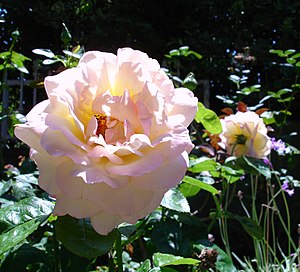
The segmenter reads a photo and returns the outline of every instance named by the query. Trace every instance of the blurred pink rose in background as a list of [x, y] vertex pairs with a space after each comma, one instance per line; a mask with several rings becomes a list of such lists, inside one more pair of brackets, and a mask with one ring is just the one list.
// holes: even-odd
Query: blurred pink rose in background
[[222, 127], [223, 131], [220, 135], [221, 142], [220, 144], [225, 150], [226, 148], [228, 154], [234, 156], [239, 157], [243, 155], [255, 158], [259, 158], [262, 159], [269, 155], [271, 148], [271, 141], [267, 134], [268, 130], [263, 121], [255, 112], [238, 112], [235, 114], [228, 116], [221, 120]]
[[145, 53], [127, 48], [117, 50], [117, 55], [95, 51], [85, 53], [79, 63], [78, 67], [66, 70], [55, 76], [50, 76], [45, 79], [45, 87], [49, 99], [37, 104], [27, 116], [27, 123], [16, 127], [15, 135], [31, 147], [31, 157], [37, 164], [40, 172], [39, 185], [52, 196], [56, 198], [54, 214], [62, 216], [68, 214], [77, 218], [89, 218], [96, 231], [101, 234], [106, 234], [121, 222], [134, 223], [158, 207], [166, 191], [180, 182], [184, 176], [188, 163], [188, 154], [193, 147], [187, 128], [193, 119], [197, 110], [197, 101], [192, 92], [185, 88], [174, 89], [173, 83], [161, 69], [157, 61], [150, 58]]

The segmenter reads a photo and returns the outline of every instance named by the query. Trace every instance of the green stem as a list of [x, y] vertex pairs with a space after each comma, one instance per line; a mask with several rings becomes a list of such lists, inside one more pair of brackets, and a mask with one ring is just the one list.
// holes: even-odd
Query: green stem
[[[231, 254], [232, 254], [230, 247], [229, 240], [228, 232], [227, 219], [225, 215], [224, 217], [224, 211], [222, 211], [220, 202], [216, 196], [217, 195], [212, 194], [213, 198], [215, 202], [217, 211], [217, 215], [219, 218], [219, 226], [221, 238], [224, 244], [226, 252], [231, 262], [232, 262], [232, 258]], [[225, 193], [224, 191], [223, 193]]]
[[56, 230], [55, 223], [54, 224], [53, 232], [54, 244], [54, 256], [55, 264], [54, 262], [55, 268], [54, 272], [61, 272], [61, 266], [60, 259], [59, 254], [60, 256], [59, 246], [56, 234]]
[[108, 272], [115, 272], [115, 267], [113, 259], [113, 253], [110, 251], [108, 254]]
[[117, 261], [118, 272], [123, 272], [123, 268], [122, 251], [122, 247], [121, 234], [118, 230], [117, 232], [115, 245]]
[[[252, 205], [252, 213], [251, 215], [253, 220], [258, 224], [259, 224], [259, 222], [256, 208], [256, 204], [257, 186], [258, 182], [257, 178], [256, 176], [255, 181], [253, 175], [250, 175], [251, 181], [251, 187]], [[263, 261], [263, 257], [264, 257], [262, 253], [262, 249], [259, 241], [255, 239], [253, 239], [255, 253], [258, 267], [264, 268], [263, 267], [265, 262]]]

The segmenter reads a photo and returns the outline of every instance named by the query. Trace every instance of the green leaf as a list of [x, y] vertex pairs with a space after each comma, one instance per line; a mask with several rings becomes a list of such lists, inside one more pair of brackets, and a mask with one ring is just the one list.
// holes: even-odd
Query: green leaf
[[294, 59], [299, 58], [300, 58], [300, 53], [297, 53], [291, 56], [290, 57]]
[[136, 272], [148, 272], [151, 268], [151, 263], [149, 259], [146, 259], [137, 270]]
[[237, 93], [242, 93], [240, 94], [248, 95], [254, 92], [258, 92], [260, 91], [259, 87], [260, 89], [260, 85], [254, 85], [250, 87], [246, 87], [242, 89], [240, 90], [242, 91], [237, 91]]
[[31, 184], [23, 181], [18, 181], [18, 180], [13, 183], [12, 188], [14, 197], [18, 200], [22, 200], [21, 199], [33, 196], [35, 196], [34, 191], [34, 189]]
[[181, 192], [186, 198], [194, 196], [198, 194], [201, 189], [197, 186], [187, 183], [184, 182], [180, 184], [180, 190]]
[[260, 159], [253, 158], [249, 157], [241, 156], [243, 157], [237, 158], [237, 170], [239, 167], [241, 168], [247, 172], [251, 174], [257, 175], [261, 174], [267, 178], [271, 178], [271, 172], [269, 166], [266, 164]]
[[68, 215], [60, 217], [56, 220], [56, 225], [57, 237], [68, 250], [79, 256], [87, 258], [92, 258], [103, 255], [109, 251], [112, 247], [114, 243], [116, 236], [116, 230], [114, 230], [107, 235], [101, 235], [94, 230], [91, 223], [88, 219], [76, 219]]
[[68, 56], [73, 57], [77, 59], [80, 59], [81, 57], [81, 55], [79, 54], [77, 54], [67, 50], [63, 50], [64, 53]]
[[297, 60], [291, 57], [290, 57], [286, 59], [287, 63], [292, 64], [293, 64], [297, 62]]
[[289, 55], [294, 53], [297, 51], [293, 49], [289, 49], [285, 51], [284, 54], [285, 56], [289, 56]]
[[265, 124], [268, 125], [272, 124], [276, 122], [274, 116], [274, 112], [270, 111], [267, 111], [263, 112], [260, 116], [262, 117]]
[[278, 50], [273, 49], [269, 50], [270, 53], [280, 55], [280, 56], [283, 55], [283, 50]]
[[24, 66], [24, 61], [29, 60], [30, 60], [30, 59], [21, 54], [14, 51], [12, 51], [11, 60], [12, 65], [19, 70], [24, 73], [29, 73], [27, 69]]
[[202, 124], [206, 130], [213, 134], [218, 134], [222, 132], [222, 128], [221, 123], [218, 117], [215, 112], [209, 109], [205, 108], [205, 106], [200, 102], [198, 102], [198, 111], [197, 111], [195, 119], [197, 123], [202, 123]]
[[52, 212], [54, 205], [52, 202], [40, 198], [34, 197], [30, 197], [17, 202], [13, 205], [6, 206], [0, 209], [0, 231], [4, 231], [4, 230], [12, 228], [17, 225], [22, 224], [37, 217], [43, 216], [44, 215], [48, 217]]
[[197, 88], [197, 84], [198, 84], [196, 79], [194, 73], [190, 72], [183, 81], [183, 83], [182, 83], [184, 87], [190, 89], [192, 91], [193, 91]]
[[53, 52], [49, 49], [35, 49], [31, 51], [34, 53], [40, 55], [42, 55], [50, 59], [54, 58], [55, 56]]
[[235, 83], [238, 84], [239, 84], [239, 83], [241, 79], [239, 76], [235, 75], [231, 75], [229, 76], [229, 80], [230, 80]]
[[44, 60], [43, 60], [42, 64], [46, 65], [50, 65], [61, 61], [57, 59], [46, 59]]
[[40, 216], [21, 224], [20, 224], [6, 232], [2, 233], [0, 236], [0, 256], [21, 242], [25, 239], [38, 228], [38, 226], [46, 220], [48, 216]]
[[0, 58], [6, 60], [11, 56], [11, 52], [7, 52], [9, 51], [0, 53]]
[[185, 176], [183, 180], [183, 182], [199, 187], [199, 188], [207, 191], [213, 194], [218, 194], [219, 192], [218, 190], [211, 185], [199, 180], [189, 176]]
[[172, 188], [168, 191], [165, 194], [163, 199], [161, 203], [161, 205], [169, 209], [181, 212], [190, 212], [190, 208], [188, 202], [184, 196], [180, 191], [179, 188], [175, 187], [177, 188]]
[[168, 267], [156, 267], [150, 270], [148, 271], [151, 272], [178, 272], [178, 271]]
[[70, 32], [67, 27], [64, 23], [62, 23], [63, 27], [63, 29], [61, 35], [61, 40], [64, 44], [65, 45], [66, 45], [71, 41], [72, 37]]
[[256, 222], [252, 219], [244, 216], [243, 217], [235, 215], [235, 217], [242, 225], [244, 229], [249, 235], [258, 240], [261, 240], [263, 237], [263, 232], [261, 226]]
[[154, 244], [157, 251], [177, 255], [189, 255], [192, 251], [191, 244], [190, 240], [183, 236], [182, 227], [178, 221], [173, 219], [167, 219], [164, 221], [157, 222], [152, 226], [154, 226], [150, 236], [151, 242]]
[[239, 180], [244, 174], [244, 170], [242, 169], [234, 169], [231, 167], [223, 165], [222, 167], [221, 165], [221, 171], [222, 175], [228, 182], [233, 183]]
[[24, 182], [29, 183], [34, 185], [38, 185], [38, 180], [37, 176], [32, 173], [28, 174], [21, 174], [15, 177], [15, 181], [16, 180], [20, 182]]
[[172, 50], [169, 52], [170, 56], [180, 56], [180, 51], [176, 49], [175, 49], [173, 50]]
[[190, 50], [189, 53], [189, 55], [193, 55], [194, 56], [198, 59], [200, 59], [198, 60], [202, 59], [202, 55], [192, 50]]
[[27, 267], [34, 265], [38, 266], [40, 270], [35, 270], [33, 271], [46, 272], [51, 272], [55, 268], [51, 265], [54, 263], [52, 259], [53, 259], [51, 255], [46, 253], [45, 251], [39, 249], [28, 244], [24, 244], [16, 250], [12, 252], [5, 258], [1, 264], [1, 272], [20, 271], [28, 271]]
[[284, 50], [286, 51], [280, 50], [276, 50], [272, 49], [268, 51], [271, 53], [276, 54], [280, 57], [287, 57], [292, 54], [296, 52], [296, 50], [292, 49]]
[[10, 180], [6, 181], [0, 181], [0, 196], [1, 196], [7, 192], [8, 192], [11, 187], [12, 183], [12, 181]]
[[161, 267], [171, 265], [195, 265], [199, 263], [200, 261], [195, 259], [189, 258], [184, 258], [180, 256], [176, 256], [169, 254], [158, 253], [154, 253], [153, 258], [153, 262], [155, 266]]
[[285, 94], [288, 93], [292, 93], [292, 90], [288, 88], [283, 88], [285, 89], [280, 89], [277, 93], [278, 96], [279, 94], [279, 98], [280, 97]]
[[205, 171], [215, 171], [218, 169], [219, 165], [214, 159], [212, 159], [205, 157], [201, 157], [189, 162], [190, 163], [190, 167], [187, 169], [191, 172], [195, 173], [199, 173]]
[[183, 54], [189, 52], [189, 46], [181, 46], [179, 49], [179, 51]]

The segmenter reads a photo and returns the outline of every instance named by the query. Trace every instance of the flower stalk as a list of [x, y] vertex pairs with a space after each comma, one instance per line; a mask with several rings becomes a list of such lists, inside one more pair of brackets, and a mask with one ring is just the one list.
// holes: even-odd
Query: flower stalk
[[117, 230], [115, 245], [117, 261], [117, 266], [118, 272], [123, 272], [123, 268], [122, 251], [122, 246], [121, 233], [118, 231]]

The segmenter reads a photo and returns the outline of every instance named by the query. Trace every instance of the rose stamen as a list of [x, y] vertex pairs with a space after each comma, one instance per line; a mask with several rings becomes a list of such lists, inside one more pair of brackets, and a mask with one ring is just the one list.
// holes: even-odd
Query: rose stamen
[[97, 120], [97, 126], [96, 135], [99, 136], [101, 134], [105, 140], [105, 132], [107, 128], [107, 124], [106, 126], [107, 120], [107, 116], [102, 114], [96, 114], [94, 115]]

